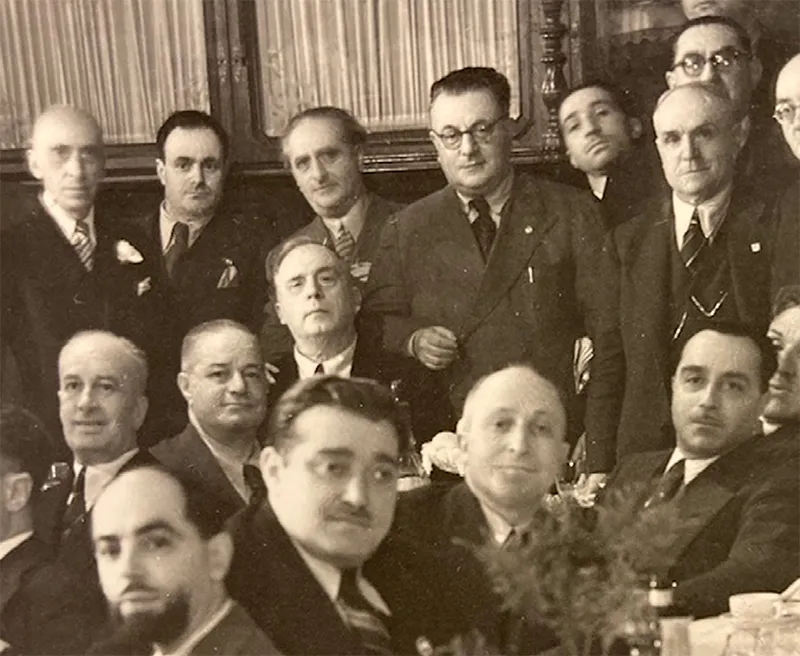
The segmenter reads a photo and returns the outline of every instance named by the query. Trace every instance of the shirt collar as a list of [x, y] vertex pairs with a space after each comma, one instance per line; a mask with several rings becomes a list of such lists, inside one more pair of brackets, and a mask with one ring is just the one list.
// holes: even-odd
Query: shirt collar
[[[511, 172], [492, 192], [485, 195], [484, 197], [489, 205], [492, 217], [498, 226], [502, 215], [502, 210], [510, 199], [514, 177], [513, 168]], [[471, 223], [477, 218], [477, 213], [469, 205], [471, 198], [464, 195], [457, 191], [457, 195], [460, 199], [463, 211], [468, 216]]]
[[527, 531], [530, 526], [532, 519], [520, 525], [512, 525], [500, 515], [486, 505], [480, 502], [480, 504], [493, 538], [497, 544], [503, 545], [508, 539], [512, 531], [519, 533], [523, 533]]
[[[69, 242], [71, 241], [76, 229], [77, 221], [58, 205], [56, 201], [48, 191], [44, 190], [41, 195], [41, 202], [46, 211], [56, 223]], [[94, 221], [95, 213], [93, 205], [82, 221], [87, 226], [92, 245], [96, 246], [97, 241]]]
[[347, 213], [343, 216], [335, 219], [331, 218], [320, 217], [328, 230], [336, 237], [342, 224], [350, 233], [355, 241], [357, 241], [365, 224], [366, 214], [370, 200], [366, 193], [361, 195]]
[[[162, 252], [166, 252], [170, 244], [173, 228], [177, 220], [171, 217], [166, 208], [166, 201], [162, 201], [159, 212], [159, 230], [161, 242]], [[188, 243], [189, 247], [196, 241], [202, 231], [211, 219], [206, 220], [202, 220], [186, 221], [189, 228]]]
[[231, 599], [226, 599], [222, 606], [202, 625], [173, 650], [164, 653], [158, 645], [153, 646], [152, 656], [189, 656], [198, 643], [211, 633], [230, 612], [233, 607], [233, 603]]
[[673, 192], [672, 199], [675, 222], [675, 232], [678, 249], [682, 246], [684, 236], [689, 226], [693, 213], [697, 209], [701, 226], [704, 236], [712, 242], [720, 228], [726, 215], [730, 202], [732, 187], [729, 186], [707, 201], [696, 206], [682, 200]]
[[673, 465], [685, 459], [684, 472], [684, 485], [688, 485], [693, 480], [721, 456], [714, 456], [710, 458], [701, 459], [695, 458], [688, 458], [682, 451], [680, 447], [676, 447], [673, 451], [663, 472], [668, 471]]
[[11, 552], [31, 537], [33, 536], [33, 530], [29, 530], [15, 535], [0, 542], [0, 562]]
[[[84, 493], [85, 505], [87, 511], [91, 508], [104, 487], [115, 477], [126, 463], [138, 452], [138, 447], [124, 453], [116, 459], [112, 461], [95, 465], [87, 466], [85, 478], [85, 489]], [[73, 464], [73, 468], [75, 477], [79, 475], [80, 470], [84, 465], [75, 460]]]
[[586, 174], [588, 184], [593, 195], [599, 200], [603, 200], [608, 183], [609, 177], [608, 175], [599, 176]]
[[298, 368], [299, 379], [304, 380], [313, 376], [318, 365], [322, 364], [326, 375], [334, 375], [345, 378], [351, 377], [353, 361], [356, 345], [356, 338], [348, 347], [338, 354], [327, 360], [321, 362], [310, 359], [299, 351], [297, 346], [294, 347], [294, 358]]

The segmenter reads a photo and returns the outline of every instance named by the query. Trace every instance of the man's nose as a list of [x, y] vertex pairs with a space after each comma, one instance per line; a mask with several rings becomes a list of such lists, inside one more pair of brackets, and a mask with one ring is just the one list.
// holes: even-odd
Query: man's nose
[[478, 146], [476, 141], [471, 132], [466, 132], [462, 134], [461, 141], [459, 145], [459, 151], [465, 155], [469, 155], [478, 150]]
[[306, 283], [306, 293], [308, 298], [322, 298], [322, 289], [320, 283], [313, 277], [309, 277]]
[[91, 386], [85, 386], [81, 391], [78, 396], [77, 405], [80, 408], [85, 408], [93, 406], [94, 402], [94, 395]]
[[518, 454], [524, 454], [528, 452], [530, 445], [529, 434], [527, 429], [524, 425], [520, 425], [513, 428], [506, 436], [508, 450]]
[[325, 167], [319, 159], [312, 159], [310, 163], [310, 169], [309, 171], [312, 179], [317, 182], [321, 181], [325, 179], [327, 175], [327, 171]]
[[719, 72], [716, 66], [713, 65], [711, 61], [706, 61], [703, 66], [697, 79], [703, 83], [717, 83], [720, 79]]
[[247, 388], [246, 383], [244, 377], [240, 371], [234, 371], [230, 377], [228, 381], [228, 387], [229, 391], [236, 393], [244, 393]]
[[141, 570], [141, 560], [139, 550], [135, 547], [123, 547], [118, 557], [119, 570], [121, 575], [127, 580], [136, 579], [140, 576]]
[[368, 499], [368, 486], [363, 476], [354, 473], [347, 482], [342, 496], [343, 500], [352, 506], [357, 508], [366, 507]]
[[692, 135], [686, 134], [682, 136], [680, 147], [682, 160], [692, 160], [696, 158], [698, 153], [696, 141]]
[[713, 408], [717, 407], [718, 400], [719, 388], [717, 385], [709, 384], [703, 391], [700, 401], [700, 406], [708, 408]]
[[65, 170], [73, 177], [81, 179], [85, 175], [86, 167], [85, 163], [79, 151], [73, 151], [70, 155], [65, 164]]
[[191, 167], [190, 172], [190, 178], [193, 182], [198, 183], [205, 181], [205, 172], [201, 163], [197, 163]]

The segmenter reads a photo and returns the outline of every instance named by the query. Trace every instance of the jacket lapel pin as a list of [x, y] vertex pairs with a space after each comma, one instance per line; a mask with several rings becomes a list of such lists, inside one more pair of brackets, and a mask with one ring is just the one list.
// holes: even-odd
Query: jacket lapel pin
[[529, 226], [525, 226], [524, 230], [524, 234], [529, 235], [533, 233], [533, 229], [532, 226], [528, 225]]
[[760, 242], [755, 242], [750, 244], [750, 248], [752, 253], [757, 253], [761, 251], [761, 246]]
[[217, 289], [236, 287], [239, 285], [238, 274], [238, 270], [233, 261], [228, 258], [222, 258], [226, 266], [221, 275], [217, 285]]
[[152, 286], [151, 277], [149, 276], [137, 283], [137, 289], [136, 287], [137, 296], [141, 296], [150, 290]]

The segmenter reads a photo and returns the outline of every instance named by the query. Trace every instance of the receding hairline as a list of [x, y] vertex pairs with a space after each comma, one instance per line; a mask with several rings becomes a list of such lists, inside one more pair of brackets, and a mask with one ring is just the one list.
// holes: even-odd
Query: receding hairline
[[786, 83], [788, 78], [794, 75], [797, 79], [794, 82], [800, 82], [800, 52], [791, 58], [781, 69], [776, 80], [776, 98], [780, 101], [779, 91], [779, 87]]
[[34, 148], [36, 144], [40, 139], [42, 131], [53, 125], [57, 125], [59, 122], [68, 121], [88, 127], [93, 134], [96, 143], [103, 144], [103, 130], [96, 118], [87, 111], [81, 108], [69, 105], [55, 105], [50, 107], [40, 114], [35, 121], [31, 129], [30, 142], [31, 148]]
[[[59, 376], [61, 375], [62, 361], [66, 354], [84, 343], [88, 343], [92, 348], [107, 350], [114, 349], [123, 355], [128, 364], [127, 369], [132, 372], [139, 388], [138, 392], [144, 396], [147, 387], [148, 365], [145, 353], [141, 349], [128, 339], [105, 331], [82, 331], [72, 336], [64, 345], [59, 353], [58, 362]], [[121, 374], [124, 378], [127, 371]]]
[[653, 122], [655, 122], [659, 112], [663, 110], [664, 105], [669, 102], [675, 95], [688, 94], [695, 97], [702, 98], [717, 106], [716, 107], [733, 122], [734, 120], [734, 108], [729, 98], [716, 90], [715, 88], [705, 84], [694, 82], [666, 90], [658, 99], [653, 112]]
[[261, 360], [260, 344], [257, 336], [246, 326], [232, 320], [220, 319], [200, 324], [189, 331], [183, 339], [181, 350], [181, 372], [188, 372], [196, 366], [196, 359], [195, 355], [199, 347], [206, 339], [215, 337], [226, 332], [237, 333], [246, 337], [253, 345]]

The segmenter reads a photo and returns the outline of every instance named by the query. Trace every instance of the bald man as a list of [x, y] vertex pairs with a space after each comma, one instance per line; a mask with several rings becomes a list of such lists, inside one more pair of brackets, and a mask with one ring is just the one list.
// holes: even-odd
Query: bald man
[[[480, 628], [488, 640], [503, 653], [536, 653], [548, 646], [549, 636], [546, 631], [522, 631], [522, 624], [500, 614], [498, 601], [490, 596], [480, 597], [480, 586], [487, 583], [480, 564], [467, 544], [481, 545], [487, 540], [510, 547], [524, 536], [557, 476], [568, 450], [566, 439], [566, 413], [558, 389], [529, 365], [506, 367], [479, 380], [466, 397], [462, 416], [457, 425], [458, 442], [465, 458], [465, 479], [454, 486], [436, 485], [401, 494], [398, 501], [395, 523], [399, 531], [452, 556], [461, 574], [465, 597], [478, 593], [473, 602], [484, 606]], [[476, 586], [469, 592], [466, 586]]]
[[698, 320], [711, 319], [743, 322], [759, 333], [765, 333], [770, 318], [770, 292], [771, 220], [765, 201], [734, 186], [735, 161], [747, 134], [726, 96], [713, 87], [692, 83], [666, 92], [659, 101], [653, 119], [656, 142], [665, 178], [671, 189], [647, 202], [639, 215], [613, 233], [607, 248], [608, 285], [612, 285], [607, 328], [595, 343], [596, 354], [624, 355], [626, 369], [617, 443], [590, 441], [588, 448], [589, 467], [594, 472], [608, 471], [617, 459], [628, 454], [671, 447], [674, 440], [668, 429], [670, 420], [668, 392], [670, 345]]
[[[61, 435], [56, 401], [58, 352], [63, 344], [78, 330], [107, 329], [130, 338], [145, 349], [149, 343], [148, 318], [154, 313], [151, 289], [155, 271], [141, 235], [111, 218], [94, 205], [98, 187], [103, 176], [104, 160], [102, 131], [96, 120], [84, 110], [68, 106], [54, 106], [43, 113], [35, 123], [27, 156], [30, 173], [41, 182], [40, 193], [11, 217], [4, 217], [0, 250], [0, 277], [3, 289], [0, 306], [3, 353], [10, 353], [20, 374], [20, 400], [43, 419], [54, 436]], [[66, 445], [62, 442], [61, 455], [67, 456]]]

